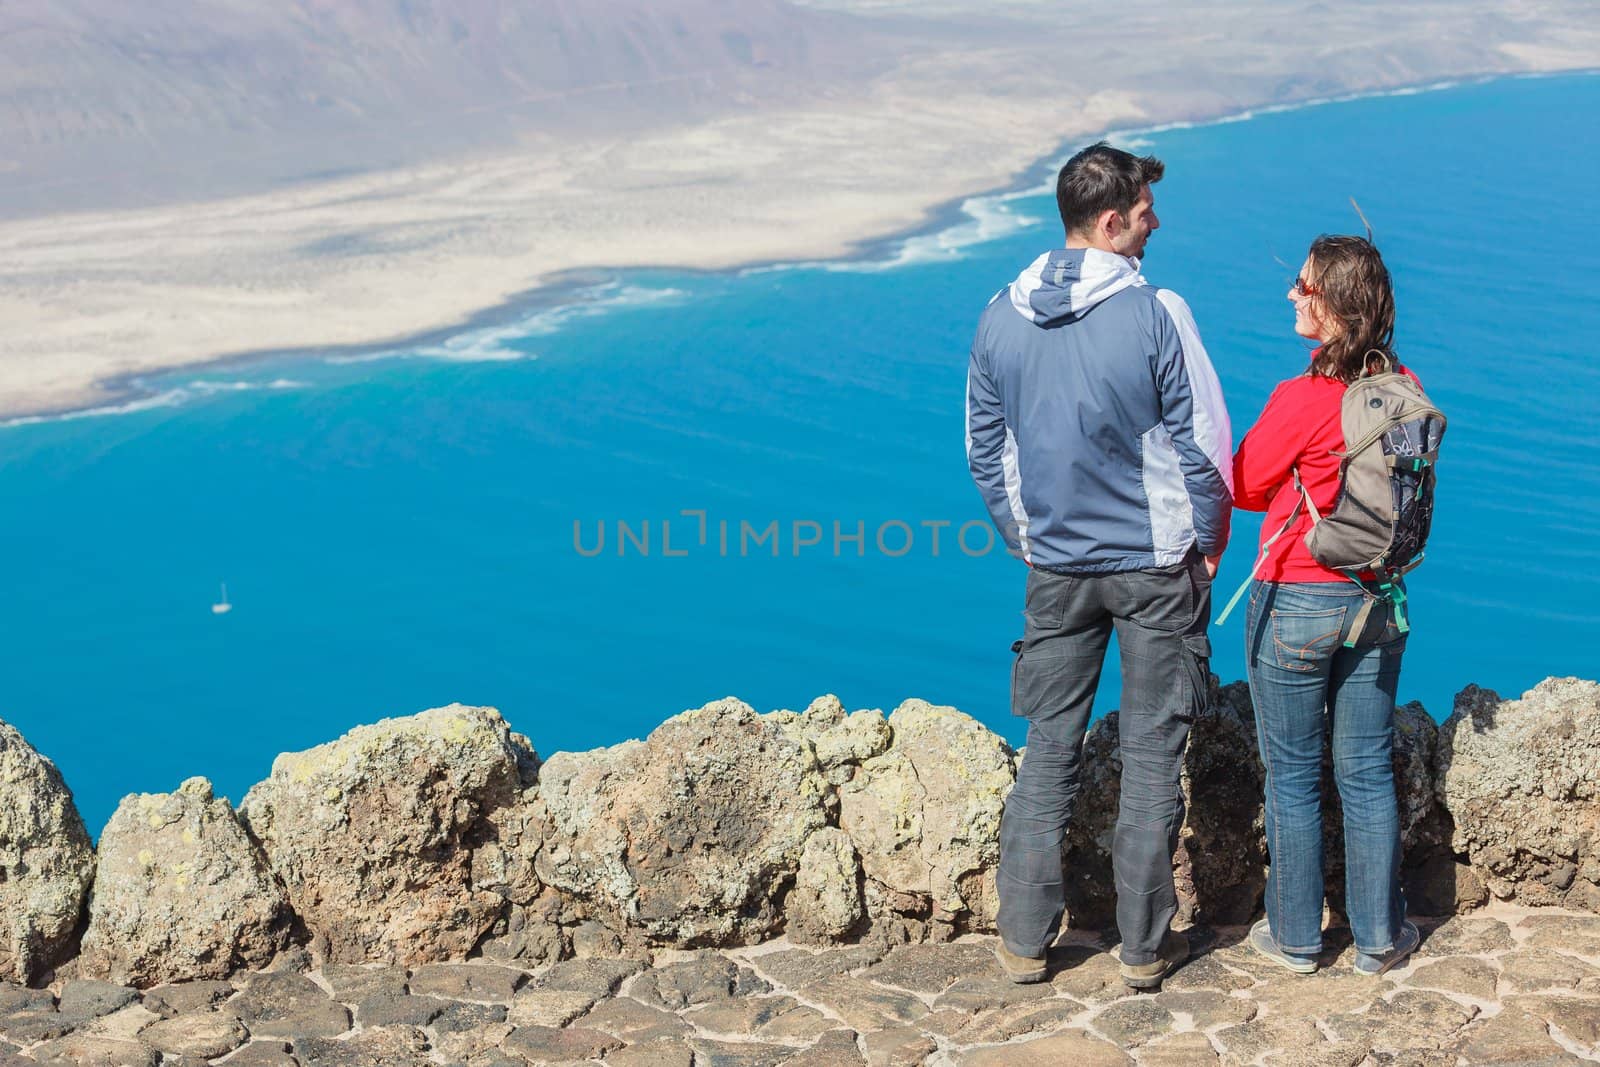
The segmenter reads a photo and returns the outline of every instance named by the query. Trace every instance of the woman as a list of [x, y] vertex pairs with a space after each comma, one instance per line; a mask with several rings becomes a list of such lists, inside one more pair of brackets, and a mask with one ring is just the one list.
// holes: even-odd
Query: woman
[[1346, 907], [1357, 952], [1354, 968], [1364, 974], [1379, 975], [1409, 955], [1421, 940], [1416, 927], [1407, 921], [1398, 876], [1401, 848], [1391, 760], [1395, 696], [1405, 638], [1387, 601], [1371, 605], [1376, 585], [1363, 586], [1313, 559], [1304, 539], [1314, 520], [1295, 484], [1295, 473], [1320, 514], [1327, 514], [1337, 494], [1342, 450], [1341, 401], [1347, 385], [1361, 376], [1373, 349], [1392, 359], [1394, 304], [1390, 276], [1371, 241], [1355, 236], [1318, 237], [1287, 296], [1295, 308], [1295, 332], [1318, 343], [1305, 372], [1279, 385], [1235, 454], [1235, 506], [1267, 513], [1246, 622], [1248, 678], [1256, 715], [1259, 751], [1266, 770], [1265, 807], [1270, 866], [1266, 889], [1266, 917], [1250, 931], [1254, 949], [1297, 973], [1311, 973], [1322, 947], [1323, 881], [1320, 779], [1324, 735], [1331, 717], [1334, 773], [1343, 805], [1346, 858]]

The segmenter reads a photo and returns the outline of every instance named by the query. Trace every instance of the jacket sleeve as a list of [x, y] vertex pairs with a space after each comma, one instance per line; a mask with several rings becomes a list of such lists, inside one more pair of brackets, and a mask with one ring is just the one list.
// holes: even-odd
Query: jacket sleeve
[[1293, 385], [1293, 380], [1279, 385], [1274, 391], [1257, 421], [1246, 434], [1234, 458], [1233, 470], [1237, 507], [1250, 511], [1265, 511], [1278, 490], [1289, 481], [1291, 470], [1307, 447], [1312, 426], [1306, 418], [1303, 405], [1291, 403], [1286, 395]]
[[1228, 542], [1233, 503], [1231, 426], [1220, 384], [1185, 300], [1167, 289], [1156, 293], [1167, 315], [1156, 331], [1156, 376], [1161, 398], [1162, 420], [1176, 451], [1191, 506], [1197, 544], [1202, 553], [1211, 557], [1222, 553]]
[[[992, 377], [981, 331], [970, 352], [967, 384], [966, 449], [970, 472], [983, 498], [992, 520], [1012, 555], [1026, 559], [1025, 536], [1025, 517], [1021, 523], [1013, 509], [1006, 476], [1006, 443], [1007, 431], [1000, 394]], [[1014, 454], [1010, 462], [1015, 465]]]

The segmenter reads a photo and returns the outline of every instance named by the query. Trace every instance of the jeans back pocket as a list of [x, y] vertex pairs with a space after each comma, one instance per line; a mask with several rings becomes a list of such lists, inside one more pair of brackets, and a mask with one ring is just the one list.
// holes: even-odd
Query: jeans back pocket
[[1277, 665], [1283, 669], [1308, 673], [1317, 671], [1322, 663], [1330, 659], [1339, 645], [1345, 622], [1347, 607], [1340, 607], [1311, 611], [1272, 609], [1270, 619]]

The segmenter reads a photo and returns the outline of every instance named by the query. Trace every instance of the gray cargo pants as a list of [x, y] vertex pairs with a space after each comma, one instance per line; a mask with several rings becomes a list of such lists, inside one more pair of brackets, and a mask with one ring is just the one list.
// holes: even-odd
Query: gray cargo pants
[[1014, 788], [1005, 804], [1000, 839], [998, 930], [1008, 949], [1021, 956], [1040, 957], [1057, 936], [1064, 909], [1062, 842], [1079, 786], [1082, 746], [1112, 629], [1119, 644], [1123, 684], [1119, 723], [1121, 770], [1120, 807], [1112, 849], [1123, 963], [1150, 964], [1177, 909], [1171, 863], [1184, 813], [1179, 785], [1182, 757], [1192, 719], [1203, 705], [1207, 690], [1211, 583], [1197, 549], [1182, 563], [1165, 568], [1100, 575], [1064, 575], [1033, 568], [1027, 579], [1024, 634], [1013, 669], [1012, 711], [1028, 719], [1027, 747]]

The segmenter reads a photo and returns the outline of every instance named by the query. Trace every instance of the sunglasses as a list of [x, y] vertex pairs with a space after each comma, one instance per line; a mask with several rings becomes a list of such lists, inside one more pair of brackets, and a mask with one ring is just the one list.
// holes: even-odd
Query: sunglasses
[[1291, 290], [1299, 298], [1321, 296], [1322, 290], [1307, 283], [1303, 276], [1297, 276], [1292, 284]]

